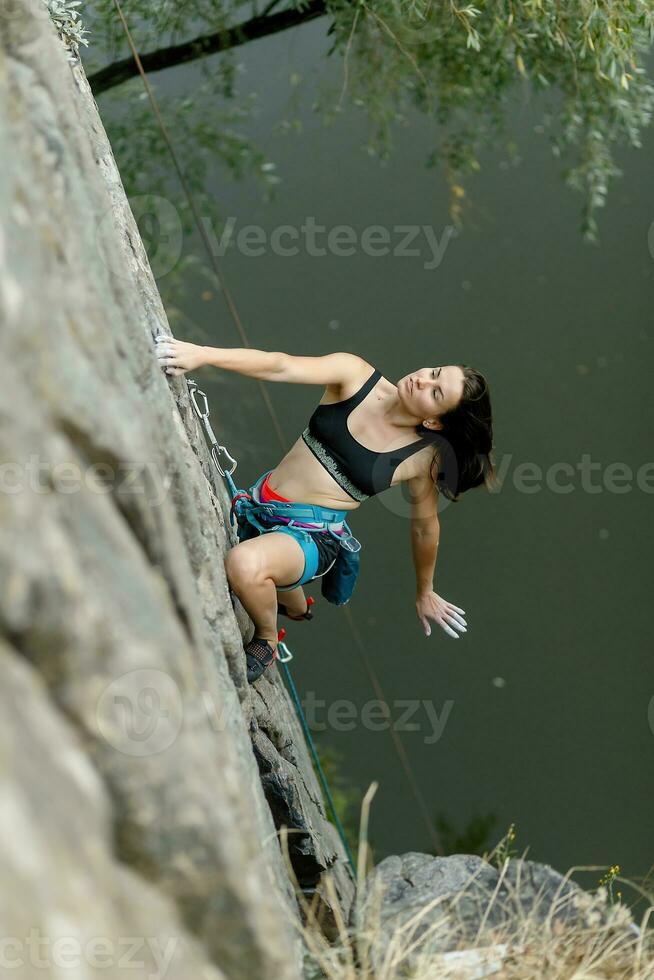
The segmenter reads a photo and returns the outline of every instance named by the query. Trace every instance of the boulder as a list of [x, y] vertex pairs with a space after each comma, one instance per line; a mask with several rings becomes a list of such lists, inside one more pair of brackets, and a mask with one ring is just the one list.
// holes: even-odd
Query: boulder
[[368, 947], [372, 964], [381, 972], [384, 963], [396, 960], [397, 976], [410, 969], [416, 955], [430, 955], [437, 964], [441, 954], [474, 945], [488, 948], [491, 961], [506, 954], [506, 944], [497, 945], [498, 940], [520, 933], [520, 925], [528, 915], [533, 922], [549, 923], [555, 928], [570, 926], [585, 929], [600, 917], [623, 931], [629, 928], [628, 913], [616, 916], [612, 907], [605, 903], [598, 908], [597, 899], [547, 865], [518, 858], [508, 860], [501, 870], [476, 855], [456, 855], [441, 857], [415, 852], [387, 857], [368, 875], [356, 908], [352, 909], [351, 926], [356, 932], [361, 948]]

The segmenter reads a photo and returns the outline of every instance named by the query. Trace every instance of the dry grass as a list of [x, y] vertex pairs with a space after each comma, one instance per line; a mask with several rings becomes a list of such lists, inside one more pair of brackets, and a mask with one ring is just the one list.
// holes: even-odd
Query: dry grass
[[[451, 911], [452, 896], [436, 898], [394, 927], [392, 934], [379, 915], [381, 892], [369, 888], [365, 900], [366, 915], [356, 917], [366, 925], [352, 930], [340, 915], [333, 885], [327, 876], [325, 886], [336, 917], [336, 938], [329, 942], [321, 929], [315, 904], [307, 902], [297, 888], [305, 922], [299, 927], [306, 952], [305, 980], [455, 980], [491, 976], [515, 980], [573, 980], [654, 980], [654, 940], [650, 920], [654, 907], [653, 897], [633, 882], [620, 878], [645, 900], [647, 907], [639, 923], [634, 923], [629, 909], [620, 902], [612, 903], [606, 887], [600, 886], [595, 893], [583, 892], [574, 902], [575, 924], [569, 924], [556, 917], [567, 902], [563, 894], [539, 915], [533, 903], [524, 910], [519, 900], [520, 885], [510, 891], [508, 924], [490, 926], [493, 910], [498, 911], [500, 884], [506, 896], [506, 875], [510, 860], [504, 838], [489, 856], [499, 866], [500, 880], [481, 917], [476, 936], [462, 941]], [[362, 895], [370, 858], [367, 840], [369, 809], [377, 784], [372, 784], [362, 802], [357, 873], [358, 895]], [[445, 900], [450, 914], [434, 917], [434, 909]], [[293, 875], [284, 834], [282, 837], [289, 873]], [[573, 871], [594, 869], [573, 867], [563, 879], [566, 883]], [[437, 948], [429, 948], [430, 939]]]

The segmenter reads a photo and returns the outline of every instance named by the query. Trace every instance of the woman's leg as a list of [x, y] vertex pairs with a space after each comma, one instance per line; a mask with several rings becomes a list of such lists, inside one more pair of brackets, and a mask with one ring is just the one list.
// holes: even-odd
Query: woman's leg
[[289, 613], [294, 616], [300, 616], [307, 611], [307, 600], [305, 595], [303, 586], [299, 586], [294, 589], [288, 590], [278, 591], [277, 595], [278, 599], [286, 608]]
[[[264, 639], [275, 649], [277, 645], [277, 587], [297, 581], [304, 574], [305, 562], [304, 552], [298, 540], [286, 532], [271, 531], [240, 543], [230, 549], [225, 559], [225, 567], [229, 584], [254, 622], [256, 636]], [[283, 593], [288, 596], [295, 594], [296, 589]]]

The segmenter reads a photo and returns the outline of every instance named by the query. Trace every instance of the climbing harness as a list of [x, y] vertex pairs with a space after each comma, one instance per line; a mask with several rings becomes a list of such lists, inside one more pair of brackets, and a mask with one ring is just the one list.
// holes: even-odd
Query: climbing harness
[[[342, 605], [348, 602], [354, 590], [360, 567], [359, 553], [362, 544], [354, 537], [345, 519], [346, 512], [311, 504], [280, 501], [261, 501], [258, 491], [266, 473], [247, 491], [238, 488], [232, 477], [238, 462], [218, 440], [211, 425], [207, 396], [193, 379], [187, 379], [193, 406], [203, 425], [211, 447], [211, 456], [217, 469], [228, 485], [231, 499], [230, 524], [238, 523], [238, 540], [243, 541], [272, 529], [292, 534], [300, 544], [307, 560], [304, 573], [299, 580], [279, 591], [288, 591], [321, 576], [321, 593], [331, 604]], [[319, 576], [311, 573], [315, 568], [315, 558], [311, 560], [314, 568], [309, 568], [309, 534], [329, 533], [339, 542], [339, 549], [329, 568]], [[230, 464], [229, 468], [221, 464], [221, 454], [225, 454]]]

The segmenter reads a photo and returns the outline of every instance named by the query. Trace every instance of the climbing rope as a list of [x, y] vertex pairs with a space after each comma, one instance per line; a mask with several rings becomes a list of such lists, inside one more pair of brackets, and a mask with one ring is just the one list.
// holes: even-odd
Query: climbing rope
[[[354, 877], [356, 878], [356, 866], [345, 833], [344, 828], [337, 812], [332, 793], [322, 765], [288, 664], [293, 656], [287, 645], [283, 640], [286, 631], [282, 629], [279, 634], [278, 653], [277, 659], [282, 668], [290, 695], [292, 700], [321, 785]], [[229, 452], [225, 446], [220, 444], [211, 425], [207, 396], [193, 379], [187, 378], [192, 403], [196, 413], [202, 424], [210, 444], [211, 457], [218, 471], [227, 483], [232, 503], [230, 511], [230, 524], [234, 514], [234, 504], [243, 492], [238, 489], [232, 476], [237, 466], [237, 461]], [[220, 457], [224, 453], [231, 463], [229, 470], [221, 464]], [[202, 399], [202, 406], [197, 402]]]
[[[229, 310], [245, 348], [251, 347], [235, 305], [229, 292], [196, 205], [163, 119], [156, 99], [140, 59], [119, 0], [113, 0], [126, 36], [127, 41], [176, 171], [192, 212], [194, 220], [226, 300]], [[389, 729], [396, 751], [436, 854], [443, 855], [443, 850], [439, 835], [431, 818], [428, 807], [412, 768], [400, 736], [390, 718], [390, 711], [380, 682], [369, 658], [349, 607], [345, 606], [344, 612], [357, 650], [386, 717], [389, 721]], [[264, 383], [258, 379], [259, 389], [283, 453], [288, 451], [280, 423]], [[212, 455], [219, 470], [224, 476], [231, 488], [231, 476], [236, 464], [228, 472], [220, 467], [215, 457], [212, 442]]]
[[310, 730], [301, 703], [288, 663], [292, 656], [286, 644], [281, 639], [279, 644], [283, 649], [285, 657], [280, 656], [279, 661], [282, 667], [289, 691], [302, 727], [303, 732], [313, 760], [314, 766], [321, 784], [322, 789], [332, 814], [333, 820], [346, 853], [353, 875], [356, 881], [356, 869], [354, 860], [346, 837], [344, 828], [337, 812], [333, 797]]

